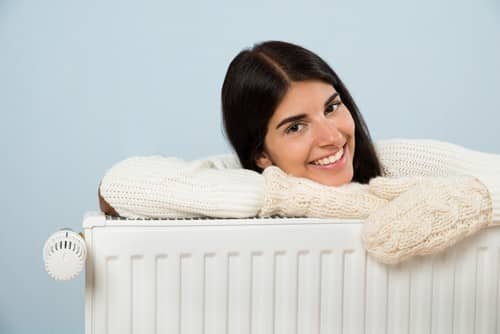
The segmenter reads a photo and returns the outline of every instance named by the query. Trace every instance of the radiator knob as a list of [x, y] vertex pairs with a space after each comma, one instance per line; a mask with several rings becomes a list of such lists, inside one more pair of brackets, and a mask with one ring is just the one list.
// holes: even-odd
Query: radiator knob
[[46, 270], [51, 277], [57, 280], [69, 280], [78, 276], [82, 270], [86, 259], [87, 252], [85, 242], [79, 234], [68, 229], [62, 229], [49, 237], [45, 243], [43, 251], [43, 256]]

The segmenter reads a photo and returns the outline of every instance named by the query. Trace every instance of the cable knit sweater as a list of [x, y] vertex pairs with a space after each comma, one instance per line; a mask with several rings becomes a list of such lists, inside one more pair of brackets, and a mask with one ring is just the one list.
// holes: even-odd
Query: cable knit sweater
[[500, 223], [500, 155], [474, 151], [454, 144], [433, 140], [411, 139], [392, 139], [375, 142], [375, 148], [383, 168], [383, 177], [373, 178], [369, 185], [352, 183], [339, 187], [328, 187], [305, 179], [288, 176], [275, 167], [268, 168], [261, 174], [242, 168], [234, 155], [225, 155], [189, 162], [170, 157], [154, 156], [129, 158], [116, 164], [105, 174], [100, 187], [101, 196], [122, 216], [131, 218], [146, 217], [170, 218], [175, 217], [197, 217], [201, 216], [238, 218], [256, 216], [267, 216], [272, 214], [365, 219], [362, 240], [368, 252], [383, 262], [394, 263], [415, 255], [429, 254], [445, 248], [484, 227]]

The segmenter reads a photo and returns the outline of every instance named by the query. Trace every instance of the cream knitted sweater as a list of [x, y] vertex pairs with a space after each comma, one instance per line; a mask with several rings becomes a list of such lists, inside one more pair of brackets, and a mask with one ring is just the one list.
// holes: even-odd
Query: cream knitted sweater
[[[215, 156], [207, 159], [188, 162], [176, 158], [159, 156], [133, 157], [120, 162], [107, 171], [100, 186], [101, 196], [122, 216], [131, 218], [146, 217], [170, 218], [175, 217], [197, 217], [202, 216], [239, 218], [274, 214], [366, 219], [362, 237], [364, 246], [370, 254], [387, 263], [395, 263], [412, 256], [432, 253], [445, 248], [481, 228], [500, 222], [500, 155], [475, 151], [453, 144], [433, 140], [411, 139], [392, 139], [375, 142], [375, 148], [382, 165], [384, 177], [374, 178], [368, 186], [353, 183], [339, 187], [327, 187], [308, 180], [287, 176], [274, 167], [266, 169], [262, 175], [242, 168], [234, 155]], [[447, 207], [448, 216], [442, 214], [442, 207]], [[454, 231], [450, 234], [443, 233], [443, 229]], [[428, 220], [427, 224], [421, 224], [423, 218]], [[458, 225], [465, 227], [457, 230]]]

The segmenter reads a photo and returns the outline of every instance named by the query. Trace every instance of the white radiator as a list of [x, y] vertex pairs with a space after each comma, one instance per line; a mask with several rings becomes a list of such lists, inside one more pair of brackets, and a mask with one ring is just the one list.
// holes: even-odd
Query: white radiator
[[88, 254], [86, 266], [86, 334], [125, 333], [267, 334], [380, 333], [500, 333], [498, 320], [500, 313], [499, 302], [500, 228], [484, 230], [440, 255], [414, 259], [396, 266], [383, 265], [368, 257], [360, 246], [360, 221], [293, 218], [252, 219], [136, 220], [114, 219], [91, 213], [86, 216], [83, 223]]

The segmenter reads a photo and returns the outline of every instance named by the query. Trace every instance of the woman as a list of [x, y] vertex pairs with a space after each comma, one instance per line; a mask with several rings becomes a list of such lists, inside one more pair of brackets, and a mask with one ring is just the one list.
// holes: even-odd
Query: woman
[[[500, 221], [500, 156], [473, 151], [451, 144], [428, 140], [389, 140], [373, 144], [364, 121], [348, 91], [333, 70], [317, 55], [299, 46], [283, 42], [272, 41], [259, 44], [238, 54], [229, 66], [222, 89], [222, 109], [226, 133], [238, 157], [217, 157], [191, 162], [157, 156], [130, 158], [114, 166], [105, 176], [100, 187], [101, 207], [105, 213], [133, 217], [184, 217], [189, 216], [238, 217], [284, 215], [367, 219], [362, 238], [369, 253], [387, 263], [396, 262], [416, 254], [423, 254], [440, 250], [481, 228]], [[388, 233], [396, 229], [401, 233]], [[447, 241], [443, 243], [443, 232]]]
[[[236, 152], [243, 167], [260, 172], [271, 164], [275, 164], [287, 173], [313, 180], [326, 185], [336, 186], [348, 183], [352, 181], [366, 183], [373, 177], [381, 175], [380, 166], [367, 127], [350, 94], [336, 74], [320, 57], [302, 47], [282, 42], [272, 41], [256, 45], [253, 49], [240, 52], [231, 63], [227, 72], [222, 89], [222, 109], [225, 129], [229, 139]], [[343, 158], [338, 163], [327, 166], [319, 162], [324, 158], [335, 157], [336, 152]]]

